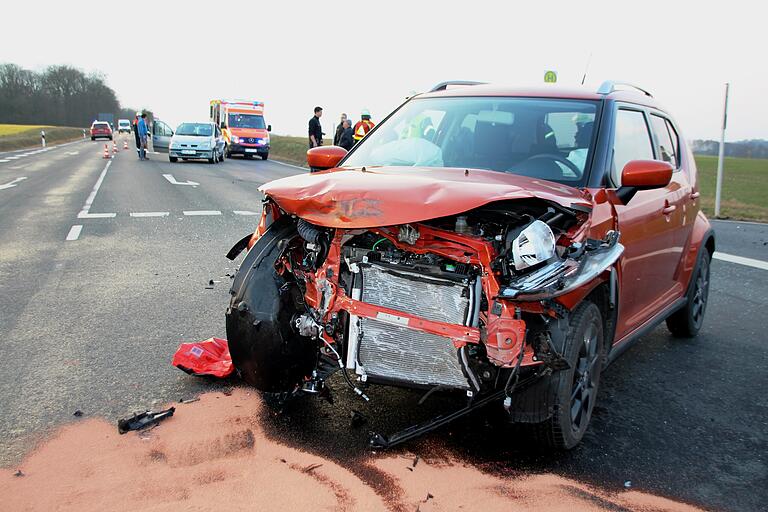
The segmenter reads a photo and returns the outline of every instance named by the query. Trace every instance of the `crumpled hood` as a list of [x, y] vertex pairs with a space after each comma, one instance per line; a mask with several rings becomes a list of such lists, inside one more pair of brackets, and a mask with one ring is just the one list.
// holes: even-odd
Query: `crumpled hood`
[[470, 169], [395, 167], [370, 167], [365, 170], [343, 168], [282, 178], [263, 185], [260, 189], [284, 210], [319, 226], [350, 229], [404, 224], [458, 214], [499, 200], [534, 198], [546, 200], [568, 207], [575, 205], [591, 208], [592, 203], [580, 190], [553, 182], [500, 172]]

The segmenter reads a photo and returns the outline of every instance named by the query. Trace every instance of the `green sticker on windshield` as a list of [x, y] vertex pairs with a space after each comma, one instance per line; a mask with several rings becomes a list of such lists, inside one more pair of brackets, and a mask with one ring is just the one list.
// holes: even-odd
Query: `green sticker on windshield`
[[549, 71], [545, 72], [544, 78], [544, 82], [547, 83], [556, 83], [557, 81], [557, 75], [555, 71]]

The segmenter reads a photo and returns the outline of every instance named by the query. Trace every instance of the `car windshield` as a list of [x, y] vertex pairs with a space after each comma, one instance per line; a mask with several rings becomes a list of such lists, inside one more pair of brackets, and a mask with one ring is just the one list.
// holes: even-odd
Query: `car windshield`
[[341, 164], [346, 167], [385, 166], [476, 168], [517, 174], [576, 185], [584, 181], [593, 146], [593, 129], [598, 102], [565, 99], [479, 97], [416, 98], [403, 106], [367, 136]]
[[187, 136], [196, 136], [207, 137], [211, 136], [213, 132], [212, 125], [208, 123], [183, 123], [179, 125], [176, 131], [176, 135]]
[[228, 126], [231, 128], [240, 128], [261, 129], [265, 129], [264, 117], [260, 115], [242, 114], [229, 113], [228, 118]]

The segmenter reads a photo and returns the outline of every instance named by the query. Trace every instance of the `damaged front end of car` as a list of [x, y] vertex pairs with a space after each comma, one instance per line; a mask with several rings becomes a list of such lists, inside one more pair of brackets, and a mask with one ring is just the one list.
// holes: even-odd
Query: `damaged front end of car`
[[[532, 196], [494, 201], [454, 214], [393, 225], [342, 226], [340, 222], [317, 223], [319, 219], [267, 192], [262, 220], [233, 284], [231, 303], [226, 316], [227, 332], [234, 364], [245, 381], [264, 391], [284, 397], [299, 393], [326, 393], [325, 380], [338, 370], [353, 391], [367, 400], [366, 385], [380, 384], [432, 390], [459, 391], [468, 398], [465, 407], [391, 436], [373, 435], [372, 445], [384, 447], [403, 442], [496, 400], [514, 415], [513, 395], [545, 376], [569, 368], [561, 355], [570, 307], [602, 283], [614, 294], [615, 278], [612, 270], [623, 250], [616, 231], [607, 231], [603, 240], [588, 239], [590, 209], [582, 204], [564, 205], [549, 199]], [[337, 214], [345, 208], [337, 199], [323, 212]], [[547, 410], [531, 415], [530, 411], [518, 411], [517, 419], [540, 418]]]

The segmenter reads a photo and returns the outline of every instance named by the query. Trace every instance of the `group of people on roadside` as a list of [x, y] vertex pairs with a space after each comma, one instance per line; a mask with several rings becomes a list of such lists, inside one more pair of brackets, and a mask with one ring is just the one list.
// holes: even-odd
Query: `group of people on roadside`
[[[341, 118], [334, 135], [333, 144], [342, 147], [348, 151], [370, 131], [375, 125], [371, 118], [371, 113], [366, 109], [361, 112], [361, 119], [352, 127], [351, 121], [345, 112], [341, 114]], [[317, 106], [314, 110], [314, 114], [309, 123], [309, 149], [323, 145], [323, 134], [320, 121], [323, 111], [322, 107]]]
[[147, 155], [148, 133], [147, 113], [137, 112], [133, 122], [133, 130], [135, 138], [137, 152], [140, 160], [150, 160]]

